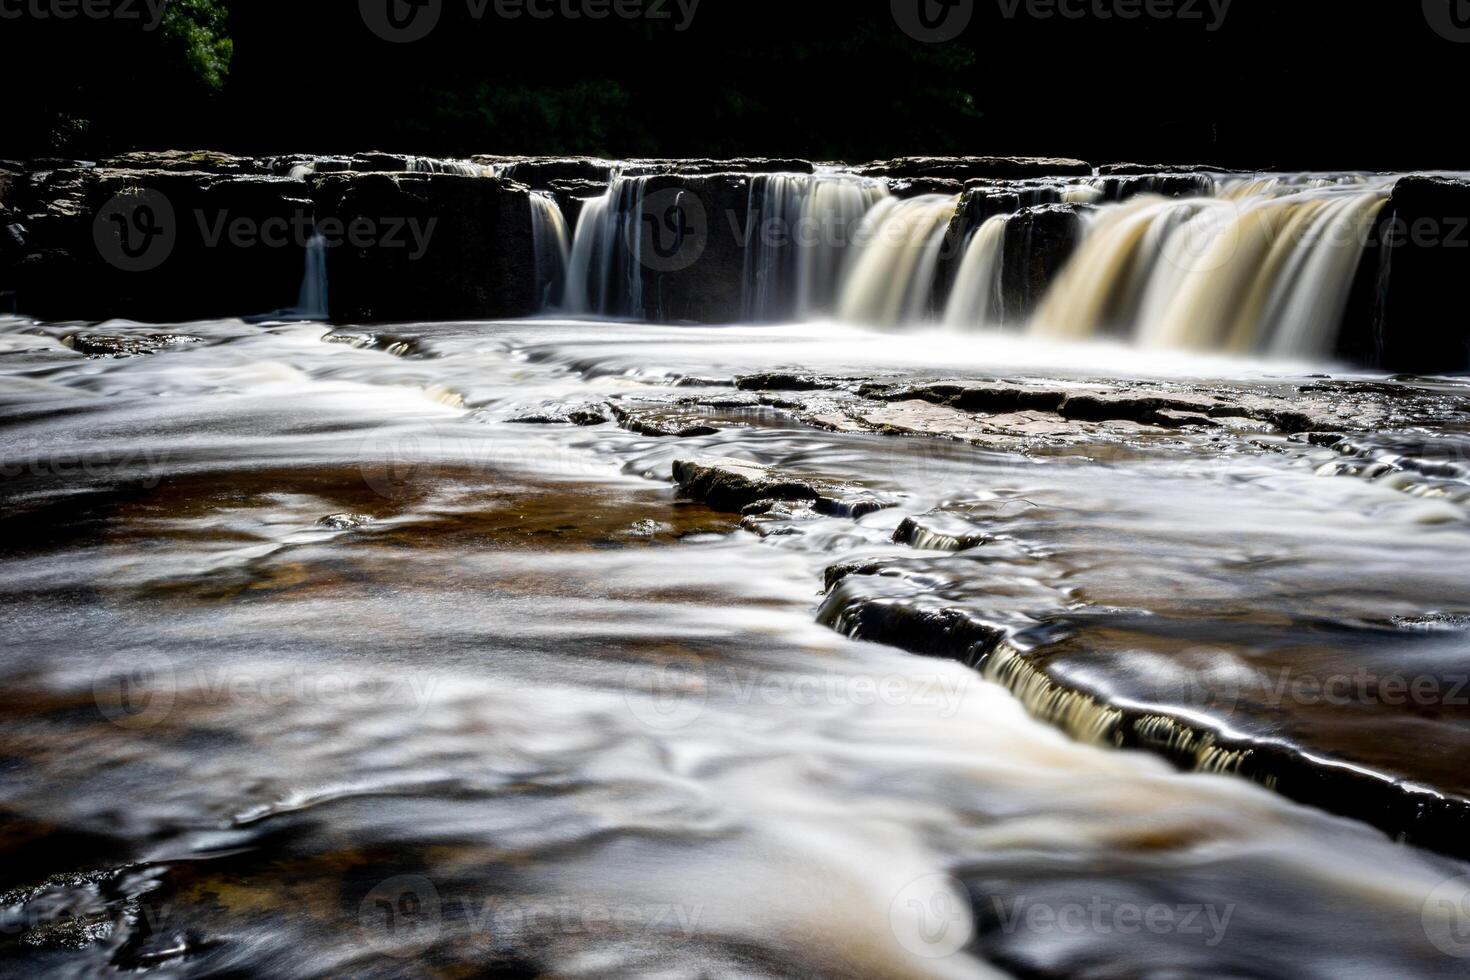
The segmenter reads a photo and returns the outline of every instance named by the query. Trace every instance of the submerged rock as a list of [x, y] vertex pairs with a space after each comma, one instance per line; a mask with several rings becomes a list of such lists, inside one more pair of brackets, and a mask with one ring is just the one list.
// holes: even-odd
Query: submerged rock
[[168, 348], [188, 344], [202, 343], [203, 339], [195, 336], [178, 334], [159, 334], [114, 336], [93, 334], [78, 334], [66, 338], [65, 343], [79, 353], [98, 358], [125, 358], [152, 354]]
[[334, 530], [353, 530], [374, 522], [375, 518], [369, 515], [357, 514], [337, 514], [324, 517], [318, 522], [320, 526]]

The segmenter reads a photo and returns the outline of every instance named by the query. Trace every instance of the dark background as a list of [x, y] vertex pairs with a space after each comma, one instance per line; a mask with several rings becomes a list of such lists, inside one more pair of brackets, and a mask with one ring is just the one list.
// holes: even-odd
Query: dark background
[[96, 157], [133, 148], [214, 148], [252, 154], [379, 149], [435, 155], [550, 153], [682, 156], [778, 155], [855, 160], [914, 154], [1059, 154], [1092, 161], [1205, 162], [1253, 168], [1470, 169], [1461, 102], [1470, 67], [1470, 45], [1447, 40], [1430, 27], [1420, 0], [1381, 0], [1370, 5], [1312, 0], [1234, 0], [1221, 30], [1208, 33], [1205, 20], [1073, 20], [1002, 16], [1000, 0], [975, 0], [974, 20], [959, 40], [935, 45], [914, 40], [898, 27], [887, 0], [702, 0], [690, 28], [681, 33], [669, 22], [472, 19], [463, 0], [446, 0], [442, 22], [426, 41], [386, 43], [366, 28], [356, 0], [174, 0], [164, 30], [143, 33], [136, 23], [0, 19], [1, 158], [53, 155]]

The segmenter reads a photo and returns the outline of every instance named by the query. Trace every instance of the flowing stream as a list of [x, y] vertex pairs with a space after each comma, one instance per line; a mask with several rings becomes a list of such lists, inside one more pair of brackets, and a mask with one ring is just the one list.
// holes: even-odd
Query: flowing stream
[[[1322, 367], [1188, 358], [1120, 346], [1071, 351], [1021, 336], [870, 333], [834, 325], [702, 328], [559, 321], [401, 325], [379, 331], [308, 324], [189, 323], [148, 357], [85, 357], [74, 334], [152, 335], [137, 325], [68, 326], [7, 319], [0, 328], [0, 447], [5, 465], [0, 814], [0, 959], [9, 975], [756, 977], [1463, 977], [1465, 866], [1229, 776], [1181, 773], [1157, 757], [1074, 741], [969, 666], [852, 639], [819, 623], [824, 571], [836, 563], [915, 554], [893, 540], [899, 521], [957, 499], [995, 509], [1009, 581], [1038, 594], [1079, 578], [1099, 613], [1157, 585], [1183, 616], [1211, 613], [1250, 567], [1280, 579], [1280, 601], [1321, 614], [1295, 622], [1264, 608], [1260, 619], [1310, 645], [1332, 621], [1352, 623], [1367, 563], [1384, 616], [1453, 600], [1468, 571], [1462, 471], [1442, 458], [1432, 495], [1325, 470], [1318, 448], [1121, 437], [1110, 454], [1024, 453], [805, 425], [773, 403], [731, 391], [730, 378], [778, 366], [899, 381], [923, 377], [1216, 377], [1266, 387]], [[763, 537], [675, 491], [674, 460], [720, 455], [816, 472], [897, 496], [899, 507], [856, 519], [825, 515]], [[922, 198], [889, 206], [904, 233], [860, 262], [924, 273], [942, 207]], [[617, 201], [640, 191], [629, 181], [585, 212], [569, 256], [574, 281], [620, 233]], [[634, 432], [592, 411], [610, 401], [661, 416], [690, 412], [706, 425], [679, 439]], [[915, 309], [912, 292], [895, 284], [843, 296], [844, 307]], [[628, 292], [614, 262], [572, 305], [614, 304]], [[1304, 222], [1356, 222], [1361, 211], [1328, 195]], [[680, 397], [724, 396], [724, 409], [681, 407]], [[814, 255], [812, 282], [832, 283], [832, 262]], [[1260, 298], [1271, 309], [1292, 305], [1286, 288]], [[1169, 568], [1195, 574], [1169, 590]], [[983, 280], [989, 252], [966, 266]], [[1291, 277], [1327, 275], [1307, 261]], [[814, 286], [814, 308], [837, 297]]]

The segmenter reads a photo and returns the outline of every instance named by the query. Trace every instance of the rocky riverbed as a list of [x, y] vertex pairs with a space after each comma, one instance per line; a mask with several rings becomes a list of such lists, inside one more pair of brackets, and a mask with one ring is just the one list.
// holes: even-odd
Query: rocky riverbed
[[1455, 378], [1361, 374], [1337, 364], [1294, 365], [1157, 355], [1107, 344], [1061, 349], [1001, 335], [885, 334], [835, 326], [707, 328], [561, 321], [337, 326], [294, 323], [73, 324], [12, 320], [0, 332], [4, 644], [2, 961], [25, 971], [401, 975], [406, 963], [439, 975], [1056, 976], [1461, 976], [1465, 741], [1470, 388]]

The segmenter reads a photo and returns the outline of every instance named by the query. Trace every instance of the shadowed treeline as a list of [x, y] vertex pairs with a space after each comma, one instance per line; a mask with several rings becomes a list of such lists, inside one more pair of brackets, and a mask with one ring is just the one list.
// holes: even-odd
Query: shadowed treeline
[[[0, 138], [0, 155], [101, 155], [121, 149], [208, 146], [241, 152], [340, 151], [377, 147], [444, 155], [484, 152], [683, 156], [781, 155], [853, 159], [920, 153], [1062, 153], [1094, 160], [1199, 160], [1255, 168], [1450, 168], [1464, 165], [1444, 112], [1470, 60], [1470, 47], [1436, 30], [1420, 3], [1381, 5], [1370, 14], [1312, 0], [961, 0], [953, 17], [972, 7], [969, 26], [952, 41], [926, 44], [903, 31], [888, 0], [643, 0], [663, 17], [571, 19], [563, 13], [612, 0], [515, 0], [543, 4], [550, 18], [496, 16], [494, 0], [443, 0], [437, 27], [420, 41], [390, 44], [368, 28], [358, 0], [172, 0], [160, 30], [144, 30], [149, 7], [136, 0], [142, 21], [39, 20], [23, 12], [54, 0], [31, 0], [0, 24], [0, 65], [13, 96]], [[1119, 13], [1142, 8], [1169, 14], [1125, 19]]]

